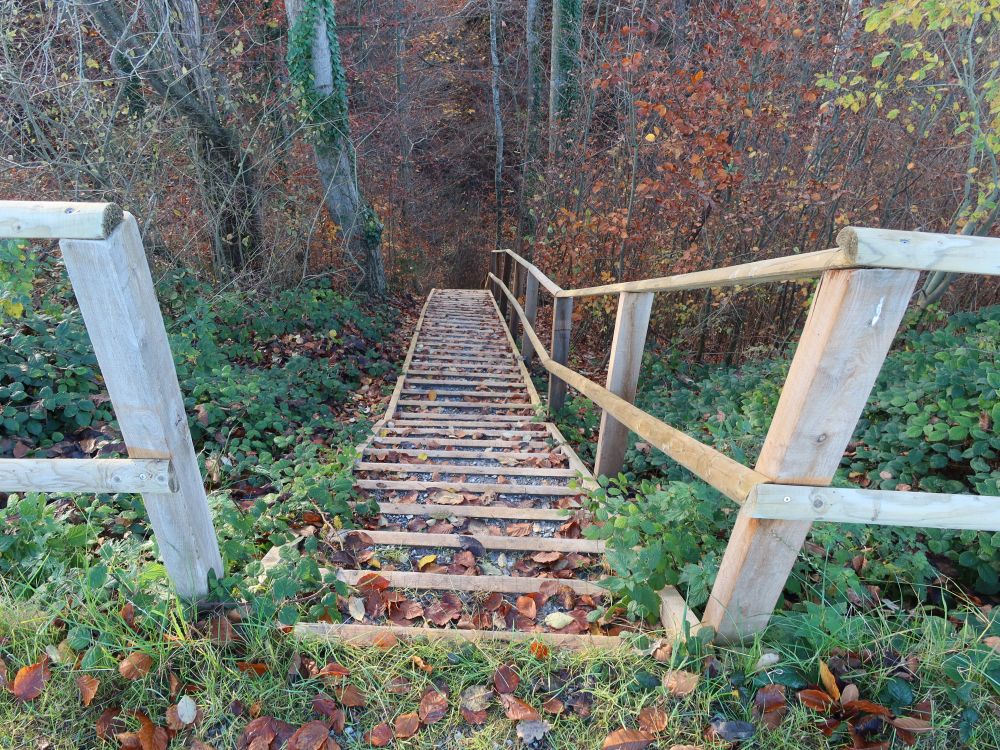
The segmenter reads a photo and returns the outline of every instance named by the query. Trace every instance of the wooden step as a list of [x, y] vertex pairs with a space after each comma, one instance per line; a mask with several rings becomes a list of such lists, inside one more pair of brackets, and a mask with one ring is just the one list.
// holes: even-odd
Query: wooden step
[[531, 461], [543, 457], [548, 457], [554, 454], [561, 459], [566, 459], [564, 455], [552, 450], [535, 452], [513, 451], [481, 451], [449, 450], [418, 448], [375, 448], [369, 447], [363, 452], [362, 457], [384, 457], [394, 453], [398, 455], [417, 457], [426, 462], [420, 465], [433, 466], [439, 466], [428, 459], [441, 458], [498, 461], [504, 460]]
[[571, 478], [577, 476], [577, 471], [570, 469], [537, 467], [499, 466], [489, 466], [442, 464], [416, 464], [360, 461], [354, 465], [357, 471], [403, 473], [418, 473], [427, 474], [431, 473], [452, 474], [528, 476], [546, 478]]
[[600, 553], [604, 551], [605, 543], [601, 540], [573, 539], [554, 537], [518, 537], [499, 535], [443, 534], [418, 532], [361, 529], [354, 531], [343, 531], [339, 534], [342, 539], [353, 533], [362, 533], [367, 535], [375, 545], [422, 547], [440, 547], [462, 549], [477, 545], [483, 549], [510, 551], [528, 551], [532, 552], [549, 551], [588, 553]]
[[563, 522], [569, 519], [575, 511], [549, 508], [522, 507], [498, 505], [483, 506], [471, 505], [452, 505], [390, 502], [377, 501], [381, 514], [388, 515], [427, 516], [437, 518], [460, 517], [531, 521], [556, 521]]
[[354, 482], [359, 489], [384, 490], [424, 491], [437, 490], [452, 490], [456, 492], [483, 493], [490, 491], [505, 495], [573, 496], [581, 494], [581, 490], [562, 485], [522, 484], [507, 484], [406, 480], [384, 480], [361, 479]]

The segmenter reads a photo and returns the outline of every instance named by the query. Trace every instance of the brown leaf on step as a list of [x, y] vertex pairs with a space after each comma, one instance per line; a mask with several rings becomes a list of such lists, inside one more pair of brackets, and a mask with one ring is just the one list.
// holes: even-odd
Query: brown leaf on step
[[448, 708], [448, 699], [446, 694], [433, 687], [429, 687], [424, 693], [419, 704], [418, 713], [421, 722], [425, 725], [429, 725], [441, 720], [447, 714]]
[[555, 562], [562, 558], [562, 553], [557, 551], [542, 551], [536, 553], [531, 556], [531, 559], [540, 564], [546, 564]]
[[510, 665], [504, 664], [499, 667], [495, 672], [493, 678], [494, 685], [498, 693], [503, 694], [511, 694], [517, 689], [520, 679], [514, 670]]
[[647, 706], [640, 710], [637, 719], [640, 727], [646, 731], [655, 734], [661, 732], [666, 728], [668, 721], [668, 713], [662, 708], [654, 706]]
[[540, 714], [533, 708], [521, 699], [509, 694], [500, 694], [499, 699], [505, 710], [507, 718], [516, 721], [529, 721], [540, 720]]
[[522, 537], [526, 537], [530, 535], [532, 530], [532, 524], [526, 522], [520, 523], [508, 524], [506, 528], [506, 536]]
[[35, 700], [43, 691], [50, 676], [47, 657], [43, 656], [40, 662], [20, 668], [10, 686], [10, 690], [18, 701], [25, 702]]
[[390, 583], [386, 578], [376, 573], [364, 573], [358, 580], [356, 587], [359, 591], [383, 591], [389, 587]]
[[329, 736], [329, 731], [324, 723], [316, 720], [303, 724], [289, 739], [286, 746], [286, 750], [322, 750], [324, 747]]
[[495, 611], [501, 607], [505, 600], [502, 594], [498, 592], [491, 592], [482, 603], [482, 606], [484, 610], [491, 612]]
[[832, 697], [834, 701], [839, 701], [841, 697], [841, 692], [837, 684], [836, 678], [833, 674], [825, 661], [820, 660], [819, 665], [819, 674], [821, 683], [828, 694]]
[[242, 639], [237, 632], [228, 618], [222, 617], [214, 617], [208, 623], [207, 631], [209, 639], [217, 645], [227, 647], [233, 644], [240, 642]]
[[807, 707], [815, 711], [822, 712], [826, 712], [834, 703], [833, 699], [826, 693], [820, 690], [810, 688], [801, 690], [797, 694], [798, 700]]
[[134, 681], [139, 680], [146, 676], [152, 668], [153, 662], [152, 658], [147, 654], [140, 652], [133, 652], [120, 662], [118, 669], [119, 673], [126, 679]]
[[643, 750], [647, 747], [654, 741], [655, 737], [651, 734], [643, 730], [623, 728], [614, 731], [606, 737], [601, 747], [604, 750]]
[[399, 642], [398, 637], [390, 631], [384, 631], [375, 635], [372, 640], [372, 645], [382, 650], [387, 651], [395, 647]]
[[430, 501], [432, 504], [455, 505], [460, 505], [464, 503], [466, 499], [464, 495], [450, 490], [442, 490], [431, 497]]
[[463, 550], [456, 553], [453, 557], [453, 562], [468, 568], [474, 567], [476, 564], [476, 559], [474, 554], [469, 550]]
[[99, 680], [91, 675], [81, 674], [75, 678], [75, 683], [80, 694], [82, 705], [86, 707], [89, 706], [96, 694], [100, 684]]
[[394, 730], [397, 738], [404, 739], [414, 736], [419, 730], [421, 725], [419, 715], [414, 712], [398, 715], [394, 722]]
[[377, 725], [364, 735], [364, 740], [375, 747], [386, 747], [393, 741], [393, 730], [388, 724], [383, 722]]
[[334, 696], [344, 707], [362, 707], [366, 704], [366, 700], [360, 690], [355, 685], [350, 685], [341, 686], [333, 689]]
[[520, 595], [516, 601], [516, 608], [519, 613], [530, 620], [534, 620], [537, 615], [537, 604], [535, 599], [529, 595]]
[[681, 697], [689, 695], [696, 689], [699, 679], [699, 674], [681, 670], [668, 670], [663, 677], [663, 686], [674, 696]]

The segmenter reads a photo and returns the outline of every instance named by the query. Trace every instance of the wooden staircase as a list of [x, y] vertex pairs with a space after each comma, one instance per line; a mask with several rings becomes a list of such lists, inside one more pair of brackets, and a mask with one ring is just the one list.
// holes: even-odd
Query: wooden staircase
[[[595, 480], [553, 423], [541, 420], [544, 408], [490, 293], [481, 290], [433, 290], [426, 301], [384, 418], [375, 426], [372, 437], [359, 448], [355, 486], [379, 505], [380, 517], [369, 519], [369, 529], [341, 534], [346, 560], [365, 559], [370, 567], [342, 567], [338, 576], [369, 601], [379, 591], [405, 591], [404, 598], [378, 593], [389, 605], [371, 604], [362, 622], [350, 616], [342, 623], [301, 623], [298, 632], [358, 642], [380, 642], [394, 637], [457, 638], [468, 640], [543, 639], [567, 646], [612, 646], [619, 642], [620, 633], [637, 627], [621, 619], [591, 624], [584, 615], [597, 609], [608, 592], [596, 582], [607, 574], [603, 559], [604, 542], [582, 538], [581, 529], [592, 521], [581, 507], [581, 492]], [[673, 588], [661, 592], [663, 625], [673, 633], [698, 622]], [[393, 608], [393, 600], [419, 603], [427, 615], [404, 620]], [[545, 617], [553, 612], [565, 612], [573, 621], [560, 620]], [[441, 615], [441, 599], [454, 611], [450, 618]]]

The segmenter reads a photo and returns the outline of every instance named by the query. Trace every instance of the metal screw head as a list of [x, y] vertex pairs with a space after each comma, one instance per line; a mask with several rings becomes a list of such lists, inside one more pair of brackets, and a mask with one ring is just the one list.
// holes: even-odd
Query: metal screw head
[[785, 496], [783, 499], [783, 502], [787, 503], [791, 502], [791, 498], [789, 496]]

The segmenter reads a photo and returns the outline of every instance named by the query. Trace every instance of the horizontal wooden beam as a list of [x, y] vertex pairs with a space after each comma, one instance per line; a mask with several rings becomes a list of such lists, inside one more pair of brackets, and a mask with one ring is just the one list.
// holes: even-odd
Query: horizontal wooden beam
[[[570, 469], [527, 466], [486, 466], [466, 464], [441, 464], [425, 463], [411, 464], [395, 462], [375, 462], [359, 461], [354, 468], [359, 471], [387, 473], [450, 474], [487, 475], [491, 476], [502, 475], [531, 476], [545, 478], [559, 478], [576, 477], [576, 472]], [[496, 454], [497, 459], [505, 454]]]
[[309, 638], [327, 640], [359, 646], [382, 645], [392, 642], [392, 638], [403, 640], [418, 640], [454, 642], [509, 642], [532, 641], [575, 650], [590, 649], [600, 649], [605, 650], [623, 646], [623, 640], [617, 636], [539, 632], [524, 630], [492, 630], [441, 628], [315, 622], [311, 623], [300, 622], [294, 626], [293, 635], [305, 639]]
[[444, 534], [417, 532], [361, 529], [357, 531], [341, 531], [338, 536], [343, 539], [352, 533], [359, 533], [367, 535], [375, 545], [396, 546], [462, 548], [478, 546], [484, 549], [493, 550], [538, 552], [543, 551], [575, 552], [580, 553], [602, 553], [605, 548], [605, 541], [599, 540], [528, 536], [522, 537], [484, 534], [478, 535]]
[[355, 486], [361, 489], [395, 491], [395, 490], [412, 491], [450, 490], [460, 493], [477, 493], [494, 492], [498, 494], [513, 495], [571, 496], [581, 494], [581, 490], [562, 485], [522, 484], [483, 483], [473, 482], [435, 482], [371, 479], [355, 480]]
[[[747, 467], [648, 414], [573, 370], [552, 360], [530, 326], [525, 326], [539, 359], [544, 367], [608, 412], [623, 425], [737, 503], [742, 503], [756, 484], [768, 481], [768, 477]], [[494, 280], [507, 296], [524, 325], [526, 320], [518, 303], [504, 283], [494, 276]]]
[[106, 239], [123, 220], [123, 211], [115, 203], [0, 201], [0, 238], [31, 239], [72, 239], [95, 240]]
[[363, 576], [377, 575], [387, 580], [390, 586], [402, 588], [459, 591], [476, 591], [510, 593], [534, 593], [540, 591], [543, 585], [554, 582], [571, 589], [576, 593], [604, 597], [609, 595], [609, 590], [593, 582], [576, 579], [523, 577], [498, 575], [482, 576], [475, 576], [399, 571], [358, 570], [342, 569], [336, 573], [338, 579], [349, 585], [356, 585]]
[[495, 250], [491, 252], [498, 253], [507, 254], [516, 262], [522, 266], [547, 290], [554, 296], [559, 295], [563, 290], [540, 270], [533, 264], [511, 250]]
[[837, 244], [856, 265], [862, 266], [991, 275], [1000, 275], [1000, 238], [907, 231], [874, 228], [846, 227], [837, 234]]
[[541, 508], [495, 505], [486, 506], [468, 505], [455, 505], [408, 503], [399, 503], [379, 501], [378, 504], [381, 515], [402, 515], [425, 516], [437, 518], [463, 517], [514, 520], [522, 520], [564, 522], [570, 518], [573, 511], [553, 508]]
[[852, 267], [854, 263], [849, 254], [840, 249], [832, 249], [779, 258], [770, 259], [721, 268], [630, 282], [623, 282], [586, 288], [562, 290], [557, 297], [578, 297], [635, 292], [679, 291], [707, 288], [725, 287], [814, 277], [829, 269]]
[[869, 490], [857, 488], [818, 487], [761, 483], [748, 498], [748, 510], [752, 518], [905, 526], [931, 528], [1000, 531], [1000, 497], [959, 494]]
[[17, 492], [145, 493], [172, 493], [177, 491], [177, 481], [169, 460], [162, 459], [0, 459], [0, 492], [10, 493]]

